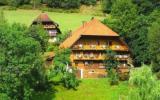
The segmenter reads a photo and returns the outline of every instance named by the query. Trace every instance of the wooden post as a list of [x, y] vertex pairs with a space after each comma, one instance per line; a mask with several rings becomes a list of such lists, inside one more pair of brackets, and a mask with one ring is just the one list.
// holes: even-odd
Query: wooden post
[[81, 71], [81, 75], [80, 73], [81, 76], [81, 79], [83, 79], [83, 69], [79, 70]]

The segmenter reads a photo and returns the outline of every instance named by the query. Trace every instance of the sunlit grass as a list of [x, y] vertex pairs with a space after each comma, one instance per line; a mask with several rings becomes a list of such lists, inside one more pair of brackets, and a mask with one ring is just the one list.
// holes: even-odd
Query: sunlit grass
[[126, 97], [128, 93], [128, 85], [127, 81], [123, 82], [119, 82], [121, 83], [119, 85], [111, 86], [106, 78], [102, 79], [83, 79], [80, 85], [77, 89], [78, 90], [70, 90], [66, 89], [60, 85], [56, 86], [55, 87], [55, 88], [57, 92], [55, 94], [53, 93], [47, 92], [49, 93], [41, 93], [35, 96], [34, 95], [34, 100], [118, 100], [120, 96], [121, 97]]
[[[81, 25], [82, 25], [83, 20], [84, 21], [88, 21], [93, 17], [95, 17], [99, 19], [103, 19], [103, 17], [99, 17], [92, 15], [85, 14], [75, 13], [66, 13], [50, 12], [46, 12], [52, 20], [58, 23], [60, 27], [60, 29], [64, 32], [70, 30], [74, 30]], [[32, 21], [43, 11], [37, 10], [4, 10], [5, 15], [7, 20], [8, 20], [9, 23], [15, 23], [13, 22], [24, 24], [28, 26], [32, 23]]]

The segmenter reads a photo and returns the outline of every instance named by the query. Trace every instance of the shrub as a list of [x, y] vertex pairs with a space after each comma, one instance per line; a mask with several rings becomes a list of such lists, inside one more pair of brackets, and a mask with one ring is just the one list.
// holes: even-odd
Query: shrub
[[110, 85], [118, 85], [119, 82], [118, 75], [115, 69], [111, 69], [111, 71], [110, 69], [108, 75], [109, 73], [109, 77]]
[[80, 4], [80, 0], [53, 0], [49, 2], [47, 2], [50, 7], [61, 8], [69, 9], [74, 8], [79, 8]]
[[143, 67], [139, 69], [133, 70], [130, 75], [129, 84], [133, 86], [133, 88], [131, 88], [131, 92], [133, 92], [129, 94], [129, 98], [133, 98], [130, 100], [137, 100], [137, 98], [139, 98], [138, 100], [159, 100], [160, 98], [160, 86], [158, 82], [159, 81], [156, 81], [155, 77], [154, 77], [150, 67], [146, 66]]
[[78, 85], [79, 87], [79, 82], [80, 82], [76, 77], [76, 75], [72, 73], [66, 72], [63, 76], [61, 80], [64, 86], [65, 87], [69, 89], [71, 88], [75, 89]]
[[95, 5], [96, 4], [96, 0], [81, 0], [81, 4], [88, 5]]
[[119, 72], [119, 80], [122, 81], [129, 80], [129, 73], [122, 73], [120, 74]]
[[0, 5], [6, 5], [8, 3], [7, 0], [0, 0]]
[[160, 79], [160, 71], [159, 72], [158, 71], [156, 75], [158, 79]]

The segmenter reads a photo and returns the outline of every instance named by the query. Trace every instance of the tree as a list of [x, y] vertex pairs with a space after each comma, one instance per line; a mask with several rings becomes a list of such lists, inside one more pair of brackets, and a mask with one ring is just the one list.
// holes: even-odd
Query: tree
[[48, 37], [49, 37], [47, 32], [45, 31], [41, 25], [34, 25], [32, 26], [25, 32], [26, 36], [30, 37], [34, 39], [40, 43], [41, 47], [41, 51], [44, 52], [45, 52], [48, 46]]
[[158, 0], [132, 0], [134, 4], [136, 4], [137, 5], [139, 10], [139, 14], [143, 14], [147, 15], [151, 13], [154, 9], [158, 9], [158, 7], [160, 7], [159, 3], [160, 5], [160, 1]]
[[109, 21], [107, 18], [104, 22], [105, 23], [110, 26], [114, 30], [121, 35], [129, 46], [131, 51], [133, 55], [134, 64], [137, 66], [139, 66], [143, 63], [148, 64], [150, 63], [150, 54], [148, 46], [149, 44], [147, 37], [148, 31], [148, 27], [149, 27], [151, 22], [149, 17], [142, 15], [138, 15], [138, 13], [137, 8], [135, 4], [133, 4], [131, 0], [117, 0], [113, 5], [112, 7], [111, 14], [112, 15]]
[[30, 2], [30, 0], [7, 0], [8, 4], [11, 6], [18, 7], [24, 4], [29, 4]]
[[105, 53], [106, 51], [105, 57], [104, 64], [107, 70], [116, 69], [118, 65], [118, 62], [115, 58], [116, 52], [115, 52], [111, 50], [106, 50]]
[[0, 76], [0, 94], [4, 95], [0, 95], [6, 98], [10, 98], [13, 100], [29, 100], [34, 92], [39, 90], [40, 89], [46, 89], [48, 85], [49, 84], [46, 84], [48, 81], [46, 77], [45, 72], [43, 65], [43, 61], [41, 57], [41, 48], [40, 43], [36, 41], [32, 38], [25, 35], [24, 32], [27, 29], [23, 26], [18, 24], [15, 24], [11, 26], [5, 23], [2, 24], [0, 28], [0, 36], [1, 34], [0, 40], [1, 38], [0, 45], [0, 67], [1, 71]]
[[80, 0], [51, 0], [47, 1], [47, 2], [50, 7], [61, 8], [69, 9], [72, 8], [79, 8], [80, 4]]
[[41, 4], [41, 0], [32, 0], [33, 8], [35, 9], [37, 7]]
[[71, 88], [75, 89], [79, 84], [79, 80], [76, 78], [75, 74], [74, 69], [69, 67], [70, 63], [70, 55], [71, 51], [70, 49], [66, 49], [62, 50], [64, 49], [59, 50], [59, 49], [55, 51], [56, 53], [55, 57], [54, 58], [54, 62], [53, 67], [54, 65], [54, 72], [57, 73], [55, 74], [60, 76], [60, 79], [64, 86], [69, 89]]
[[112, 6], [115, 2], [117, 0], [102, 0], [102, 6], [103, 12], [108, 13], [110, 13], [112, 8]]
[[130, 91], [129, 96], [129, 100], [136, 100], [134, 99], [139, 100], [159, 100], [160, 98], [160, 91], [159, 86], [160, 86], [157, 81], [153, 75], [153, 74], [150, 67], [149, 67], [145, 65], [139, 69], [133, 70], [130, 75], [129, 83], [132, 87], [133, 86]]
[[7, 0], [1, 0], [0, 3], [0, 5], [7, 5]]
[[95, 0], [81, 0], [81, 4], [88, 5], [95, 5], [97, 1]]
[[110, 50], [106, 50], [105, 61], [104, 59], [104, 64], [108, 73], [109, 79], [111, 85], [117, 85], [119, 80], [117, 70], [118, 62], [115, 58], [116, 53], [114, 51]]
[[148, 36], [150, 47], [149, 45], [152, 56], [152, 60], [153, 64], [152, 62], [153, 66], [152, 64], [153, 68], [153, 71], [156, 72], [160, 71], [160, 51], [159, 47], [160, 43], [160, 38], [159, 40], [160, 36], [160, 18], [158, 18], [152, 25], [149, 29], [149, 33]]

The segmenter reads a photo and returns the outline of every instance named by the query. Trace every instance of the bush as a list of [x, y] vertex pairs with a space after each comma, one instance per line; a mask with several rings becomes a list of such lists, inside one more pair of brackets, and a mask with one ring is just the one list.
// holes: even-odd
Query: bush
[[47, 2], [50, 7], [61, 8], [69, 9], [74, 8], [79, 8], [80, 6], [80, 0], [53, 0], [49, 2]]
[[8, 4], [7, 0], [0, 0], [0, 5], [7, 5]]
[[25, 5], [27, 4], [21, 6], [18, 8], [23, 9], [33, 9], [33, 6], [31, 5]]
[[156, 73], [157, 78], [160, 79], [160, 71]]
[[129, 80], [129, 73], [123, 73], [119, 74], [119, 80], [122, 81]]
[[[150, 67], [146, 66], [143, 66], [145, 67], [141, 67], [140, 69], [133, 70], [131, 73], [129, 81], [129, 84], [133, 86], [133, 88], [131, 90], [132, 93], [129, 94], [129, 98], [133, 98], [129, 100], [160, 100], [160, 87], [159, 83], [155, 78], [152, 72]], [[138, 98], [140, 99], [137, 99]]]
[[81, 4], [88, 5], [95, 5], [96, 4], [96, 0], [81, 0]]
[[61, 80], [64, 86], [65, 87], [69, 89], [73, 88], [74, 90], [78, 85], [79, 87], [79, 82], [80, 82], [76, 77], [76, 75], [72, 73], [66, 72], [63, 76], [62, 80]]
[[118, 75], [115, 69], [111, 69], [111, 71], [110, 69], [108, 75], [109, 73], [109, 77], [110, 85], [118, 85], [119, 81]]

